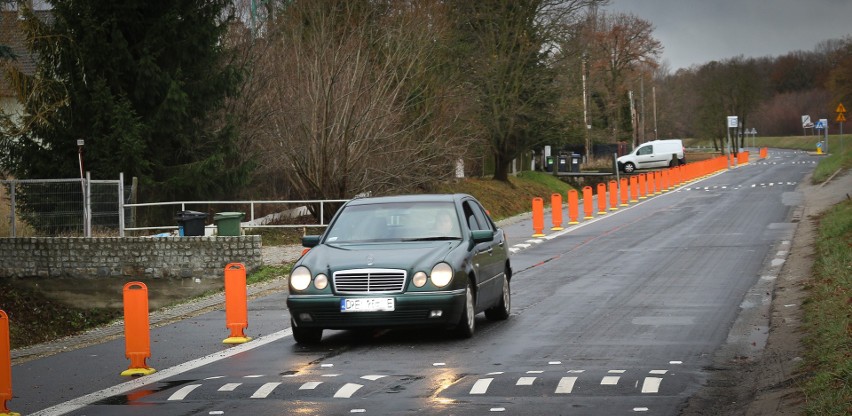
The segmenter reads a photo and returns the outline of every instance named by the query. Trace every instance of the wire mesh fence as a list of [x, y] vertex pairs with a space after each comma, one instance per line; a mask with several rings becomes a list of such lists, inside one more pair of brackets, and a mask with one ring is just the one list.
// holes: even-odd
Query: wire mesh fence
[[129, 200], [131, 189], [125, 189], [121, 180], [76, 179], [7, 180], [0, 181], [0, 237], [73, 237], [98, 235], [105, 236], [122, 234], [124, 214], [121, 207]]

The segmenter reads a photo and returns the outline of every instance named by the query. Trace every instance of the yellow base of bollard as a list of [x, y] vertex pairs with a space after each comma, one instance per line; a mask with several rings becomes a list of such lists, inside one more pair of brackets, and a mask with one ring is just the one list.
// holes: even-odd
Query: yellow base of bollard
[[604, 215], [608, 212], [604, 211], [598, 211], [597, 215]]
[[545, 234], [539, 233], [535, 233], [537, 234], [533, 234], [532, 237], [541, 238], [541, 237], [545, 237]]
[[564, 229], [563, 227], [553, 227], [552, 226], [551, 231], [560, 231]]
[[572, 221], [567, 224], [572, 225], [576, 225], [580, 223], [577, 221]]
[[248, 342], [252, 340], [252, 338], [250, 337], [230, 337], [223, 340], [224, 345], [225, 344], [240, 344]]
[[135, 376], [133, 377], [140, 376], [149, 375], [154, 373], [157, 371], [153, 368], [132, 368], [124, 371], [119, 375], [124, 376]]
[[19, 413], [14, 412], [10, 412], [8, 413], [0, 413], [0, 416], [21, 416], [21, 414]]
[[615, 211], [619, 209], [616, 207], [612, 207], [608, 209], [611, 211]]

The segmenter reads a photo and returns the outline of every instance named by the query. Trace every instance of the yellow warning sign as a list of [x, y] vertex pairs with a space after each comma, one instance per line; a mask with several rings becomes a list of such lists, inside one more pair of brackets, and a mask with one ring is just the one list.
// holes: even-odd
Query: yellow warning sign
[[838, 113], [838, 115], [836, 119], [837, 122], [846, 122], [846, 119], [844, 114], [842, 113]]
[[839, 103], [835, 111], [837, 113], [838, 113], [842, 114], [847, 112], [847, 111], [843, 105], [842, 103]]

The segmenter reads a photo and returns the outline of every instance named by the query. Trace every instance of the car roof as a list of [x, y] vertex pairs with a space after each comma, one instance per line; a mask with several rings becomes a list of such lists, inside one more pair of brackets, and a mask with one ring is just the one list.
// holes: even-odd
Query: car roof
[[465, 194], [414, 194], [410, 195], [401, 195], [377, 197], [359, 198], [351, 200], [347, 205], [362, 205], [383, 203], [406, 202], [455, 202], [465, 198], [472, 198], [472, 196]]

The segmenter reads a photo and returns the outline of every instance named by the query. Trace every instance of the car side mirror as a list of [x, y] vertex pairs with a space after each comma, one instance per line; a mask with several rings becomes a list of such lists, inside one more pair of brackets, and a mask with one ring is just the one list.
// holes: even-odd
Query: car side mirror
[[473, 230], [471, 233], [473, 242], [477, 244], [485, 242], [493, 241], [494, 237], [494, 230]]
[[307, 235], [302, 237], [302, 245], [303, 247], [312, 248], [318, 245], [320, 240], [321, 235]]

